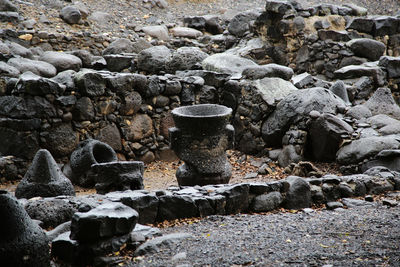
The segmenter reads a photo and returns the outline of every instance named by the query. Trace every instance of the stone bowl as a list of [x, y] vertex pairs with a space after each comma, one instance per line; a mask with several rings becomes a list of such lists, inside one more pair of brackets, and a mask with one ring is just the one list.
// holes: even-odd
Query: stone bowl
[[202, 133], [215, 133], [220, 131], [224, 131], [226, 126], [229, 122], [230, 117], [232, 113], [232, 109], [222, 105], [214, 104], [198, 104], [200, 105], [187, 106], [179, 107], [172, 110], [172, 114], [175, 124], [175, 126], [183, 131], [188, 131]]

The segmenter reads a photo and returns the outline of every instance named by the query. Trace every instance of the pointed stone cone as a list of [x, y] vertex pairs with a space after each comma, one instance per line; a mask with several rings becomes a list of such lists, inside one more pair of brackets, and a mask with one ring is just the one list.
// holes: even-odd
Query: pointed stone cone
[[29, 266], [45, 267], [50, 266], [50, 257], [48, 241], [44, 231], [35, 223], [31, 219], [25, 210], [15, 198], [6, 191], [0, 190], [0, 258], [1, 266], [12, 266], [31, 267]]
[[23, 178], [17, 188], [15, 194], [17, 198], [30, 198], [39, 196], [44, 197], [52, 197], [60, 195], [75, 195], [75, 191], [71, 182], [62, 172], [49, 151], [45, 149], [40, 149], [36, 154], [31, 165]]

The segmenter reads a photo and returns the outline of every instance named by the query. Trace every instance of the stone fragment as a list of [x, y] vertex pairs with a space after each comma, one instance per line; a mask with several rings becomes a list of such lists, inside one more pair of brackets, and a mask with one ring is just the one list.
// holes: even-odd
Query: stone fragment
[[108, 202], [110, 203], [105, 203], [85, 213], [78, 212], [73, 215], [71, 225], [71, 239], [84, 243], [98, 241], [105, 238], [124, 235], [130, 233], [136, 225], [138, 218], [138, 214], [136, 211], [129, 207], [120, 203], [116, 203]]
[[170, 50], [166, 46], [162, 45], [163, 46], [157, 46], [151, 47], [141, 51], [138, 55], [137, 60], [137, 65], [139, 69], [151, 73], [157, 73], [161, 71], [165, 71], [172, 58], [172, 54]]
[[172, 220], [176, 219], [185, 218], [197, 217], [199, 212], [197, 207], [194, 201], [191, 197], [183, 195], [184, 196], [170, 195], [167, 195], [159, 197], [159, 206], [157, 216], [157, 221], [161, 222], [165, 220]]
[[63, 53], [65, 52], [46, 51], [40, 56], [39, 60], [49, 63], [56, 67], [57, 71], [60, 72], [67, 70], [71, 70], [78, 71], [82, 66], [82, 60], [78, 57], [71, 54]]
[[100, 194], [104, 194], [113, 191], [136, 190], [143, 189], [143, 180], [144, 166], [143, 162], [135, 161], [120, 161], [118, 162], [99, 163], [91, 165], [91, 174], [94, 177], [96, 192]]
[[283, 202], [283, 206], [287, 209], [298, 209], [309, 208], [311, 205], [311, 192], [310, 185], [303, 179], [299, 177], [295, 176], [289, 176], [286, 180], [289, 184], [289, 189]]
[[142, 31], [146, 34], [152, 37], [157, 38], [160, 40], [164, 40], [165, 41], [170, 39], [169, 33], [168, 32], [168, 28], [164, 25], [152, 25], [150, 26], [146, 26], [142, 28]]
[[217, 193], [222, 195], [225, 196], [226, 205], [225, 206], [225, 210], [226, 214], [234, 214], [247, 211], [247, 210], [249, 206], [249, 184], [237, 184], [235, 185], [227, 186], [217, 189], [216, 192]]
[[148, 241], [144, 243], [136, 249], [134, 255], [137, 256], [145, 255], [151, 253], [155, 253], [161, 250], [162, 248], [169, 247], [173, 244], [192, 237], [192, 235], [187, 233], [171, 233], [173, 234], [169, 234], [159, 237], [157, 237]]
[[254, 20], [258, 17], [258, 14], [254, 12], [243, 12], [234, 16], [230, 21], [228, 25], [228, 29], [229, 33], [235, 36], [240, 37], [244, 36], [245, 33], [250, 30], [250, 22]]
[[135, 191], [128, 190], [123, 192], [112, 192], [107, 194], [106, 197], [112, 201], [120, 202], [136, 210], [139, 214], [139, 218], [138, 223], [144, 224], [155, 223], [158, 211], [158, 206], [159, 202], [157, 197], [155, 195], [142, 193], [143, 192]]
[[253, 81], [251, 83], [260, 94], [263, 99], [267, 104], [272, 106], [287, 96], [291, 93], [298, 90], [291, 82], [284, 80], [280, 78], [264, 78], [262, 79]]
[[378, 59], [382, 56], [383, 56], [386, 46], [381, 42], [372, 39], [366, 38], [360, 38], [356, 39], [353, 39], [345, 44], [353, 51], [356, 56], [364, 57], [369, 59], [372, 61], [380, 60]]
[[102, 54], [104, 55], [115, 54], [130, 53], [134, 53], [136, 52], [134, 46], [134, 44], [129, 39], [123, 38], [119, 38], [112, 42], [111, 42], [109, 46], [104, 50]]
[[103, 77], [98, 73], [92, 70], [84, 70], [77, 72], [74, 77], [74, 80], [77, 88], [80, 93], [84, 96], [92, 97], [97, 96], [103, 95], [105, 91], [106, 87], [106, 83]]
[[171, 59], [168, 63], [166, 67], [169, 72], [175, 73], [175, 71], [180, 70], [189, 70], [196, 66], [196, 65], [200, 65], [203, 60], [208, 57], [208, 56], [209, 55], [202, 51], [197, 47], [181, 47], [176, 50], [172, 55]]
[[192, 38], [194, 39], [199, 37], [203, 35], [203, 34], [201, 31], [187, 27], [179, 27], [179, 26], [171, 29], [171, 33], [176, 37], [188, 38]]
[[75, 24], [79, 23], [82, 17], [80, 10], [75, 6], [67, 6], [63, 8], [62, 8], [60, 12], [60, 17], [66, 22], [70, 24]]
[[214, 71], [222, 73], [241, 75], [246, 68], [259, 66], [251, 60], [238, 56], [225, 53], [218, 53], [213, 55], [212, 55], [203, 60], [202, 65], [205, 70]]
[[14, 197], [6, 191], [2, 190], [0, 192], [0, 216], [2, 219], [0, 230], [0, 260], [2, 265], [7, 266], [32, 266], [45, 267], [50, 266], [50, 257], [48, 241], [46, 236], [42, 229], [35, 223], [31, 219], [24, 209]]
[[373, 156], [377, 154], [381, 151], [387, 149], [400, 149], [400, 142], [399, 138], [395, 135], [389, 135], [387, 136], [382, 136], [362, 138], [357, 140], [353, 141], [349, 144], [341, 147], [337, 153], [337, 159], [338, 163], [343, 164], [351, 164], [360, 162], [365, 159]]
[[105, 55], [103, 56], [107, 63], [107, 69], [108, 69], [113, 72], [120, 72], [131, 67], [133, 61], [134, 61], [136, 54], [130, 54], [124, 53], [126, 54], [115, 54]]
[[48, 63], [43, 61], [33, 60], [25, 58], [12, 58], [7, 61], [7, 64], [11, 66], [16, 68], [21, 73], [23, 73], [29, 71], [37, 75], [45, 77], [50, 78], [55, 76], [57, 72], [56, 68], [52, 65]]
[[396, 119], [400, 119], [400, 108], [398, 104], [396, 102], [393, 97], [390, 89], [389, 88], [385, 88], [381, 87], [383, 88], [378, 88], [375, 92], [368, 100], [364, 105], [371, 111], [372, 115], [385, 114], [390, 116]]
[[379, 66], [381, 66], [385, 68], [388, 74], [388, 78], [399, 78], [400, 76], [400, 57], [394, 57], [386, 56], [382, 56], [379, 60]]
[[14, 77], [18, 77], [20, 73], [20, 71], [16, 68], [2, 61], [0, 61], [0, 74], [1, 76]]
[[13, 91], [13, 93], [23, 93], [33, 95], [37, 95], [44, 96], [50, 94], [58, 96], [63, 94], [66, 88], [62, 85], [50, 79], [42, 77], [33, 73], [29, 71], [22, 74], [17, 82]]
[[47, 132], [42, 132], [42, 146], [51, 152], [50, 153], [56, 157], [62, 157], [70, 155], [77, 145], [78, 143], [78, 135], [76, 131], [72, 127], [70, 123], [61, 123], [53, 126], [49, 128]]
[[70, 202], [69, 202], [67, 198], [64, 199], [60, 198], [44, 198], [42, 199], [36, 199], [29, 200], [25, 206], [25, 209], [31, 218], [42, 222], [44, 228], [55, 227], [61, 224], [71, 220], [74, 213], [78, 211], [77, 206]]
[[308, 115], [313, 109], [322, 113], [330, 113], [335, 114], [337, 109], [345, 106], [344, 101], [325, 88], [311, 88], [309, 89], [298, 90], [291, 93], [279, 102], [275, 110], [262, 125], [262, 136], [267, 146], [278, 147], [281, 145], [283, 135], [287, 132], [290, 126]]
[[242, 74], [244, 78], [255, 80], [260, 79], [262, 79], [266, 77], [274, 77], [283, 79], [289, 81], [292, 77], [294, 73], [292, 69], [288, 67], [272, 63], [268, 64], [259, 66], [250, 67], [243, 70]]
[[278, 208], [282, 201], [282, 197], [280, 193], [278, 192], [270, 192], [270, 193], [259, 195], [255, 197], [252, 203], [251, 208], [253, 211], [258, 212], [264, 212], [273, 210], [277, 208]]
[[330, 90], [336, 95], [340, 97], [344, 102], [348, 104], [350, 103], [346, 87], [343, 81], [339, 80], [335, 82], [329, 89]]

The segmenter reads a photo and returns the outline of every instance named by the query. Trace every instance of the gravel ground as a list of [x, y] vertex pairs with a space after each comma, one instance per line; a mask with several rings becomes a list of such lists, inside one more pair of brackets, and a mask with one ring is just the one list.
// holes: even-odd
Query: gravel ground
[[[72, 3], [79, 3], [87, 7], [89, 15], [98, 12], [104, 12], [109, 14], [109, 21], [105, 20], [101, 23], [90, 20], [85, 20], [87, 24], [75, 25], [69, 25], [62, 21], [59, 16], [59, 11], [64, 6], [72, 4], [68, 1], [52, 0], [26, 0], [19, 4], [21, 14], [27, 19], [36, 19], [35, 29], [47, 31], [51, 33], [59, 32], [63, 33], [72, 32], [90, 32], [95, 34], [106, 33], [114, 37], [128, 37], [134, 35], [134, 30], [135, 26], [139, 27], [147, 25], [162, 24], [172, 24], [181, 25], [185, 16], [213, 14], [220, 15], [225, 19], [229, 19], [239, 12], [258, 9], [263, 10], [265, 6], [265, 0], [168, 0], [168, 5], [166, 8], [154, 7], [142, 0], [88, 0], [72, 1]], [[336, 0], [297, 0], [304, 6], [308, 6], [321, 3], [328, 3], [341, 5], [350, 2], [367, 8], [370, 14], [394, 14], [400, 10], [400, 0], [354, 0], [350, 1]], [[41, 15], [47, 18], [46, 23], [40, 20]], [[12, 25], [8, 25], [4, 23], [2, 27], [15, 27]], [[30, 5], [24, 4], [25, 2], [30, 3]]]
[[136, 258], [129, 266], [299, 266], [400, 266], [400, 207], [388, 208], [377, 202], [370, 206], [360, 206], [332, 211], [322, 210], [301, 211], [293, 213], [289, 212], [272, 214], [256, 215], [241, 214], [233, 216], [211, 216], [199, 222], [185, 225], [166, 228], [161, 231], [165, 233], [184, 232], [192, 234], [191, 238], [164, 246], [159, 252]]

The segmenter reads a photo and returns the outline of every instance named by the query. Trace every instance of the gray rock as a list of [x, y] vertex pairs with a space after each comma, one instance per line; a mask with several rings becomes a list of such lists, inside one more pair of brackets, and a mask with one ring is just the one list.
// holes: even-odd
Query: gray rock
[[327, 202], [326, 205], [327, 209], [332, 210], [339, 208], [343, 208], [344, 206], [343, 204], [339, 202], [335, 202], [331, 201], [332, 202]]
[[65, 90], [65, 86], [62, 85], [50, 79], [39, 76], [29, 71], [22, 74], [17, 82], [13, 91], [13, 93], [21, 93], [33, 95], [37, 95], [44, 96], [48, 94], [52, 94], [53, 95], [58, 96], [63, 94]]
[[175, 73], [175, 71], [180, 70], [189, 70], [191, 69], [198, 64], [200, 65], [200, 64], [204, 59], [208, 57], [208, 56], [209, 55], [202, 51], [197, 47], [181, 47], [176, 50], [173, 54], [171, 59], [167, 66], [167, 70], [170, 72]]
[[172, 220], [182, 218], [186, 218], [197, 217], [199, 212], [197, 207], [194, 201], [191, 197], [187, 196], [179, 196], [165, 195], [160, 197], [159, 198], [159, 205], [157, 217], [157, 221], [161, 222], [165, 220]]
[[[0, 129], [0, 150], [1, 154], [6, 155], [11, 155], [27, 159], [32, 159], [39, 148], [39, 137], [36, 133], [32, 132], [23, 132], [12, 129], [8, 126], [2, 126]], [[28, 130], [33, 130], [32, 128]]]
[[284, 15], [294, 14], [297, 12], [296, 11], [293, 5], [292, 6], [293, 1], [277, 0], [267, 0], [265, 10], [271, 12], [276, 13], [283, 16]]
[[50, 78], [56, 75], [57, 71], [55, 67], [53, 65], [46, 62], [42, 61], [33, 60], [25, 58], [12, 58], [8, 60], [7, 64], [14, 67], [19, 70], [20, 73], [23, 73], [29, 71], [37, 75]]
[[373, 34], [375, 24], [374, 26], [374, 23], [373, 18], [369, 17], [355, 17], [350, 20], [348, 24], [347, 29], [353, 29], [358, 31], [359, 32]]
[[282, 197], [280, 193], [278, 192], [270, 192], [270, 193], [259, 195], [255, 197], [252, 203], [252, 210], [256, 212], [264, 212], [273, 210], [279, 207], [279, 206], [282, 202]]
[[231, 19], [228, 25], [228, 29], [229, 33], [238, 37], [242, 37], [246, 32], [250, 30], [250, 22], [254, 20], [258, 17], [259, 14], [254, 12], [244, 12], [236, 15]]
[[107, 69], [114, 72], [120, 72], [125, 69], [128, 69], [132, 64], [136, 56], [136, 54], [128, 54], [124, 53], [126, 54], [116, 54], [104, 55], [104, 59], [106, 60], [107, 64]]
[[353, 208], [363, 206], [374, 206], [375, 204], [373, 203], [358, 199], [344, 198], [343, 197], [342, 202], [343, 204], [349, 208]]
[[13, 56], [17, 57], [19, 56], [25, 58], [32, 59], [34, 58], [31, 50], [17, 43], [13, 42], [6, 41], [5, 43], [8, 47], [10, 51], [10, 52]]
[[2, 22], [6, 22], [10, 23], [17, 24], [23, 19], [19, 14], [20, 13], [14, 12], [0, 12], [0, 21]]
[[[349, 32], [348, 32], [344, 30], [340, 31], [334, 30], [318, 30], [318, 35], [320, 39], [324, 41], [327, 40], [332, 40], [336, 42], [346, 42], [351, 40], [351, 37], [349, 36]], [[314, 26], [315, 28], [315, 23]]]
[[116, 151], [121, 151], [122, 149], [121, 139], [121, 135], [117, 126], [115, 123], [109, 123], [94, 132], [95, 134], [95, 139], [96, 139], [109, 145]]
[[89, 17], [88, 18], [89, 21], [92, 21], [99, 26], [102, 27], [108, 26], [107, 24], [113, 21], [113, 16], [108, 13], [99, 11], [94, 11], [96, 12], [91, 13]]
[[234, 185], [231, 185], [216, 189], [216, 193], [225, 196], [226, 201], [225, 210], [226, 214], [234, 214], [247, 211], [247, 210], [249, 206], [249, 184], [238, 184]]
[[343, 136], [349, 136], [353, 133], [353, 129], [350, 125], [339, 118], [331, 114], [325, 113], [317, 118], [311, 121], [309, 128], [309, 132], [311, 148], [311, 152], [314, 158], [319, 161], [334, 161], [336, 157], [336, 153], [342, 143], [344, 138]]
[[357, 5], [355, 4], [349, 3], [345, 3], [343, 6], [351, 8], [352, 12], [352, 15], [357, 16], [366, 16], [368, 12], [368, 9]]
[[364, 104], [367, 108], [371, 110], [372, 115], [383, 114], [389, 115], [390, 116], [396, 119], [400, 119], [400, 108], [398, 104], [396, 102], [393, 97], [390, 89], [388, 88], [378, 88], [375, 92], [365, 104]]
[[51, 78], [51, 80], [59, 84], [61, 84], [65, 86], [67, 90], [73, 90], [75, 87], [74, 76], [76, 72], [72, 70], [68, 70], [66, 71], [60, 72], [55, 76]]
[[114, 54], [131, 53], [135, 53], [135, 50], [134, 43], [133, 43], [128, 39], [124, 38], [120, 38], [110, 43], [110, 44], [103, 52], [102, 54], [105, 55]]
[[[398, 172], [400, 171], [400, 150], [396, 149], [392, 149], [394, 150], [383, 150], [376, 155], [373, 159], [363, 162], [361, 169], [363, 171], [366, 171], [374, 167], [384, 167], [390, 170]], [[364, 172], [364, 174], [372, 174], [370, 173], [366, 173]]]
[[53, 105], [45, 99], [38, 96], [31, 98], [33, 97], [26, 96], [25, 98], [14, 96], [2, 96], [0, 99], [0, 114], [12, 118], [22, 119], [31, 118], [51, 118], [56, 117], [56, 111]]
[[95, 114], [94, 107], [92, 102], [89, 97], [82, 97], [77, 100], [75, 99], [76, 102], [73, 110], [72, 111], [73, 116], [74, 120], [81, 121], [90, 121], [94, 118]]
[[14, 197], [6, 191], [2, 190], [0, 192], [0, 215], [3, 219], [2, 226], [0, 229], [1, 240], [0, 241], [0, 260], [3, 266], [32, 266], [45, 267], [50, 266], [50, 255], [47, 237], [41, 228], [35, 223], [31, 219], [24, 209]]
[[78, 143], [78, 134], [72, 127], [70, 123], [60, 123], [53, 126], [46, 130], [49, 132], [42, 132], [41, 137], [42, 137], [41, 144], [44, 148], [48, 149], [54, 157], [62, 157], [70, 155]]
[[118, 162], [110, 162], [93, 164], [91, 167], [91, 176], [92, 174], [96, 183], [95, 186], [96, 192], [100, 194], [104, 194], [113, 191], [122, 191], [130, 189], [135, 190], [143, 189], [143, 180], [144, 166], [143, 162], [135, 161], [122, 161]]
[[346, 116], [349, 116], [358, 120], [364, 118], [368, 118], [372, 116], [372, 114], [371, 112], [366, 106], [362, 105], [357, 105], [352, 107], [346, 112]]
[[267, 77], [275, 77], [290, 81], [294, 73], [292, 69], [288, 67], [276, 64], [270, 63], [272, 64], [268, 64], [259, 66], [250, 67], [243, 70], [242, 75], [244, 78], [249, 79], [255, 80], [260, 79]]
[[395, 135], [388, 135], [390, 136], [375, 137], [371, 137], [363, 138], [356, 140], [345, 146], [341, 147], [337, 153], [337, 159], [338, 163], [343, 164], [351, 164], [360, 162], [365, 159], [373, 156], [377, 154], [381, 151], [387, 149], [400, 149], [400, 139]]
[[54, 159], [48, 150], [40, 149], [36, 154], [31, 165], [27, 171], [24, 177], [18, 185], [15, 194], [17, 198], [30, 198], [39, 196], [44, 197], [48, 197], [62, 195], [75, 195], [75, 192], [70, 180], [64, 176]]
[[321, 113], [328, 113], [335, 114], [338, 107], [345, 107], [344, 101], [325, 88], [309, 88], [311, 89], [298, 90], [293, 92], [280, 101], [275, 110], [262, 125], [262, 136], [267, 146], [278, 147], [281, 145], [282, 137], [293, 123], [294, 124], [309, 114], [313, 110], [319, 111]]
[[229, 54], [225, 53], [217, 53], [206, 58], [202, 63], [204, 70], [214, 71], [222, 73], [241, 75], [241, 74], [246, 68], [259, 66], [251, 60], [234, 55]]
[[60, 17], [66, 22], [70, 24], [75, 24], [79, 23], [82, 17], [80, 10], [75, 6], [67, 6], [63, 8], [62, 8], [60, 12]]
[[169, 234], [159, 237], [157, 237], [146, 242], [137, 248], [134, 254], [135, 256], [139, 256], [144, 255], [151, 253], [155, 253], [162, 249], [162, 248], [169, 247], [171, 244], [179, 242], [185, 239], [193, 237], [191, 236], [193, 235], [186, 233], [171, 233], [173, 234]]
[[121, 127], [121, 131], [124, 138], [129, 141], [138, 141], [144, 138], [150, 137], [154, 132], [153, 121], [152, 123], [151, 117], [150, 117], [146, 114], [136, 114], [130, 122], [130, 125], [125, 126]]
[[56, 67], [57, 71], [60, 72], [67, 70], [70, 70], [79, 71], [82, 66], [82, 62], [80, 58], [76, 56], [69, 54], [61, 52], [50, 51], [46, 51], [40, 56], [39, 60], [44, 61], [51, 64]]
[[165, 41], [170, 39], [168, 31], [168, 28], [164, 25], [156, 25], [152, 26], [146, 26], [142, 28], [142, 31], [146, 34], [152, 37], [157, 38], [160, 40], [164, 40]]
[[290, 144], [289, 145], [285, 145], [281, 151], [280, 152], [277, 160], [280, 167], [285, 167], [292, 163], [296, 163], [301, 161], [302, 159], [303, 161], [303, 153], [299, 152], [294, 145]]
[[255, 88], [261, 95], [264, 101], [269, 105], [273, 105], [281, 100], [287, 96], [291, 93], [298, 90], [292, 83], [284, 80], [280, 78], [263, 78], [263, 79], [252, 81], [251, 83]]
[[142, 193], [143, 192], [135, 191], [128, 190], [123, 192], [113, 192], [106, 195], [107, 199], [116, 202], [120, 202], [136, 210], [139, 214], [139, 218], [138, 222], [142, 224], [155, 223], [158, 211], [158, 198], [154, 195]]
[[94, 57], [88, 50], [80, 49], [81, 50], [76, 50], [69, 52], [71, 54], [81, 59], [82, 63], [82, 67], [86, 68], [90, 68], [94, 66], [93, 65], [92, 62], [94, 61]]
[[0, 11], [7, 11], [18, 12], [18, 7], [16, 6], [8, 0], [1, 0], [0, 3]]
[[166, 70], [167, 66], [171, 62], [172, 54], [170, 50], [165, 46], [155, 46], [147, 49], [143, 50], [138, 54], [137, 61], [137, 65], [140, 70], [146, 71], [150, 73], [157, 73]]
[[77, 72], [74, 77], [74, 81], [78, 90], [83, 96], [88, 96], [90, 97], [103, 95], [105, 91], [106, 87], [106, 83], [103, 77], [98, 73], [94, 71], [90, 70], [84, 70]]
[[377, 66], [371, 65], [361, 64], [363, 65], [351, 65], [343, 67], [335, 71], [334, 72], [334, 76], [339, 79], [344, 79], [359, 78], [365, 76], [367, 76], [373, 78], [374, 82], [379, 85], [383, 85], [384, 83], [385, 78], [385, 74], [381, 68]]
[[71, 239], [84, 243], [97, 241], [108, 237], [119, 236], [130, 233], [134, 228], [138, 219], [138, 214], [136, 211], [129, 207], [120, 203], [111, 203], [105, 203], [85, 213], [78, 212], [73, 215], [71, 225]]
[[[58, 225], [58, 226], [51, 230], [47, 232], [46, 233], [47, 239], [50, 241], [52, 241], [60, 235], [64, 233], [69, 232], [70, 230], [71, 221], [67, 221], [63, 223]], [[72, 218], [72, 213], [71, 216]]]
[[339, 80], [335, 82], [329, 89], [330, 90], [336, 95], [340, 97], [345, 103], [350, 103], [347, 91], [346, 86], [343, 81]]
[[26, 203], [25, 209], [31, 218], [42, 221], [44, 228], [55, 227], [63, 223], [70, 221], [74, 213], [78, 211], [77, 206], [67, 200], [69, 199], [45, 198], [43, 199], [31, 200]]
[[386, 46], [381, 42], [372, 39], [364, 38], [361, 38], [357, 39], [353, 39], [345, 44], [353, 51], [356, 56], [364, 57], [369, 59], [373, 61], [379, 60], [380, 57], [383, 56]]
[[385, 68], [388, 74], [388, 78], [396, 78], [400, 77], [400, 57], [394, 57], [386, 56], [382, 56], [379, 60], [379, 66], [381, 66]]
[[339, 68], [340, 68], [351, 65], [361, 65], [369, 61], [365, 58], [353, 56], [349, 57], [344, 57], [340, 63]]
[[192, 38], [194, 39], [199, 37], [203, 35], [204, 34], [200, 31], [192, 28], [186, 27], [180, 27], [178, 26], [171, 29], [171, 33], [176, 37], [188, 38]]
[[366, 122], [371, 124], [371, 127], [377, 130], [380, 134], [385, 135], [398, 134], [400, 131], [400, 121], [393, 118], [387, 115], [383, 114], [377, 114], [379, 115], [371, 116], [369, 117]]
[[20, 71], [16, 68], [2, 61], [0, 61], [0, 74], [1, 76], [12, 77], [18, 77], [20, 73]]
[[283, 202], [283, 206], [288, 209], [298, 209], [309, 208], [311, 205], [311, 192], [310, 185], [303, 179], [299, 177], [295, 176], [289, 176], [286, 180], [289, 184], [289, 188], [287, 194], [286, 192], [286, 197]]
[[294, 76], [293, 76], [291, 80], [294, 85], [298, 88], [301, 89], [301, 88], [305, 88], [306, 86], [314, 83], [314, 81], [313, 77], [309, 73], [305, 72]]

